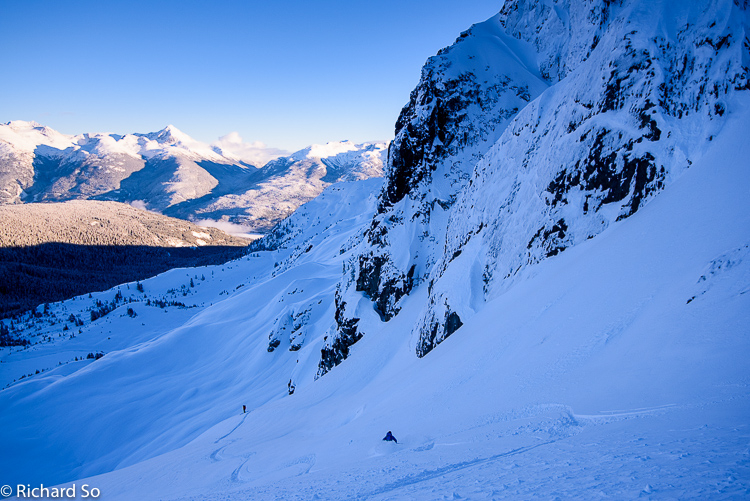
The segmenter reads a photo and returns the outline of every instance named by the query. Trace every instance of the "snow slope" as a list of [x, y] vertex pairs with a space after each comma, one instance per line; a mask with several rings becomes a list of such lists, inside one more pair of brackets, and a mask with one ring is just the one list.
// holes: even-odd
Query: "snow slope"
[[[423, 287], [406, 299], [401, 313], [388, 323], [363, 316], [371, 331], [352, 348], [351, 360], [312, 383], [322, 330], [319, 325], [300, 351], [266, 350], [272, 316], [266, 310], [284, 308], [326, 295], [325, 308], [330, 308], [336, 271], [346, 257], [335, 252], [359, 221], [337, 223], [287, 270], [268, 275], [294, 248], [264, 253], [201, 274], [216, 273], [187, 296], [191, 303], [244, 279], [246, 285], [210, 307], [164, 312], [137, 306], [137, 319], [114, 317], [103, 327], [92, 325], [78, 337], [3, 355], [3, 374], [22, 364], [39, 365], [41, 354], [80, 353], [112, 343], [104, 357], [74, 372], [71, 363], [0, 391], [4, 411], [0, 428], [6, 448], [2, 466], [11, 482], [56, 482], [127, 466], [114, 472], [75, 482], [100, 488], [104, 499], [350, 499], [554, 497], [599, 498], [740, 498], [750, 490], [748, 451], [750, 397], [747, 372], [750, 215], [745, 206], [750, 180], [745, 132], [750, 124], [750, 104], [746, 101], [708, 150], [671, 187], [636, 214], [592, 239], [536, 265], [524, 280], [491, 301], [462, 327], [462, 335], [448, 338], [423, 359], [413, 356], [418, 334], [408, 335], [427, 293]], [[355, 202], [372, 187], [353, 182], [307, 205], [309, 218]], [[176, 270], [144, 283], [146, 293], [183, 283], [197, 272]], [[390, 428], [399, 440], [399, 446], [379, 440]], [[89, 300], [82, 298], [54, 307], [71, 309]], [[143, 317], [147, 325], [142, 331], [129, 326]], [[290, 377], [297, 386], [292, 396], [286, 389]], [[330, 197], [325, 209], [311, 207]]]
[[[333, 293], [341, 270], [337, 243], [359, 228], [375, 202], [365, 194], [376, 190], [381, 179], [356, 182], [357, 189], [346, 190], [337, 185], [311, 203], [317, 215], [326, 214], [325, 222], [311, 221], [308, 227], [318, 233], [313, 239], [314, 249], [303, 253], [294, 248], [283, 251], [257, 253], [225, 266], [172, 271], [143, 282], [143, 295], [133, 283], [119, 288], [125, 299], [112, 313], [90, 322], [90, 311], [98, 301], [111, 304], [117, 292], [113, 290], [77, 298], [50, 306], [48, 315], [16, 321], [14, 333], [38, 342], [28, 349], [3, 348], [0, 383], [12, 385], [1, 393], [8, 406], [0, 420], [10, 434], [1, 440], [11, 449], [19, 448], [12, 470], [29, 480], [36, 476], [31, 465], [50, 460], [42, 469], [44, 477], [61, 481], [69, 477], [111, 470], [175, 448], [214, 423], [233, 414], [240, 404], [235, 397], [240, 382], [245, 403], [252, 408], [287, 394], [287, 380], [297, 377], [296, 359], [306, 355], [315, 368], [324, 329], [309, 325], [310, 337], [298, 353], [278, 350], [273, 357], [267, 349], [276, 318], [281, 312], [311, 311], [312, 318], [332, 318]], [[75, 357], [104, 351], [106, 356], [82, 370], [76, 370]], [[295, 252], [305, 255], [305, 263], [277, 277], [277, 265], [293, 259]], [[188, 385], [178, 394], [156, 376], [161, 373]], [[111, 363], [116, 382], [92, 370]], [[78, 408], [77, 399], [94, 398], [98, 403], [86, 410]], [[55, 431], [42, 442], [34, 439], [43, 427]], [[13, 426], [38, 420], [42, 420], [24, 433]], [[61, 415], [77, 416], [64, 427], [57, 427]], [[225, 405], [216, 406], [216, 391], [225, 394]], [[81, 436], [90, 436], [98, 445], [82, 445]], [[68, 320], [71, 314], [83, 321], [84, 326], [75, 326]], [[300, 374], [299, 379], [312, 383], [312, 374]], [[174, 414], [175, 405], [192, 415]], [[126, 308], [133, 308], [138, 316], [131, 319]], [[335, 227], [326, 227], [330, 221], [339, 221]], [[132, 390], [118, 391], [120, 384]], [[38, 413], [39, 405], [48, 410]]]
[[[750, 494], [750, 395], [747, 376], [750, 274], [749, 147], [745, 139], [749, 124], [747, 7], [727, 0], [699, 3], [629, 1], [580, 3], [520, 0], [506, 2], [500, 14], [464, 33], [454, 45], [430, 59], [399, 120], [384, 179], [335, 184], [284, 221], [243, 260], [204, 270], [174, 270], [144, 283], [144, 294], [120, 288], [130, 302], [63, 339], [61, 322], [71, 311], [84, 317], [96, 299], [111, 301], [115, 290], [50, 306], [48, 314], [26, 319], [15, 330], [39, 342], [24, 350], [4, 348], [0, 372], [8, 387], [0, 392], [0, 439], [9, 453], [0, 462], [11, 483], [72, 482], [97, 486], [105, 499], [285, 499], [634, 498], [743, 498]], [[106, 355], [80, 368], [72, 354], [98, 351]], [[398, 445], [380, 441], [389, 429], [401, 441]], [[329, 148], [349, 156], [347, 144]]]
[[13, 121], [0, 125], [0, 203], [45, 202], [87, 199], [121, 201], [183, 219], [229, 222], [243, 226], [246, 231], [265, 231], [335, 181], [381, 176], [386, 143], [355, 145], [346, 141], [312, 146], [289, 157], [273, 156], [268, 164], [255, 166], [245, 163], [228, 149], [208, 145], [195, 140], [172, 125], [155, 133], [122, 135], [99, 133], [68, 136], [34, 122]]

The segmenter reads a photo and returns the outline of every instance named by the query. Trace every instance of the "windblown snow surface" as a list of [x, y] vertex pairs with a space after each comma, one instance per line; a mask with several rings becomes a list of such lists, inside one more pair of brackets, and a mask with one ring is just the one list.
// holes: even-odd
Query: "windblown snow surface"
[[[521, 159], [505, 156], [540, 130], [561, 138], [552, 118], [581, 110], [561, 107], [567, 70], [584, 99], [601, 85], [582, 86], [584, 70], [608, 66], [601, 53], [578, 72], [551, 58], [554, 74], [528, 70], [533, 43], [512, 50], [527, 56], [509, 70], [530, 83], [491, 101], [488, 112], [503, 119], [481, 123], [482, 113], [453, 101], [453, 131], [478, 140], [460, 145], [426, 136], [417, 127], [429, 113], [418, 106], [408, 109], [394, 148], [426, 137], [445, 162], [410, 186], [399, 185], [398, 160], [391, 151], [386, 178], [335, 184], [298, 210], [267, 237], [268, 248], [222, 266], [171, 271], [142, 283], [119, 286], [125, 302], [103, 317], [90, 322], [88, 309], [115, 297], [116, 289], [50, 305], [47, 314], [16, 320], [14, 331], [36, 343], [26, 349], [3, 348], [0, 354], [0, 467], [2, 484], [88, 486], [99, 488], [103, 499], [224, 500], [267, 499], [686, 499], [740, 499], [750, 497], [750, 213], [750, 188], [750, 104], [745, 81], [726, 86], [715, 101], [701, 91], [682, 119], [660, 103], [652, 119], [633, 126], [650, 88], [619, 81], [613, 108], [594, 110], [567, 134], [607, 127], [607, 145], [633, 140], [633, 151], [665, 168], [664, 178], [641, 200], [634, 199], [636, 177], [620, 199], [610, 200], [617, 183], [591, 188], [558, 177], [546, 160], [570, 161], [570, 153], [539, 142], [518, 176], [505, 172]], [[417, 260], [414, 282], [387, 310], [376, 308], [368, 290], [390, 294], [359, 281], [357, 265], [371, 255], [373, 220], [390, 224], [384, 247], [408, 256], [388, 255], [395, 270]], [[731, 31], [730, 53], [701, 43], [685, 82], [709, 67], [712, 82], [723, 78], [712, 62], [734, 70], [750, 61], [737, 5], [718, 0], [712, 8], [727, 15], [710, 29]], [[475, 54], [483, 36], [499, 51], [513, 41], [493, 34], [493, 19], [472, 29], [442, 59]], [[576, 20], [564, 2], [508, 2], [521, 10], [555, 14], [561, 26]], [[435, 79], [441, 60], [436, 58], [422, 75], [424, 93], [462, 81], [462, 72]], [[430, 317], [451, 324], [449, 311], [459, 312], [462, 321], [443, 337], [425, 339]], [[561, 217], [574, 236], [554, 241], [563, 226], [541, 226], [542, 244], [533, 238], [540, 225]], [[483, 275], [483, 264], [514, 265], [512, 277]], [[556, 188], [566, 202], [545, 209], [546, 188]], [[709, 30], [710, 21], [692, 22], [700, 7], [686, 7], [693, 30]], [[658, 2], [622, 2], [647, 12], [667, 8]], [[676, 22], [664, 25], [666, 39], [689, 32]], [[594, 35], [615, 58], [611, 31]], [[601, 169], [587, 142], [579, 159]], [[429, 221], [411, 224], [430, 203], [435, 208]], [[505, 178], [532, 182], [516, 190], [505, 190]], [[487, 226], [494, 213], [516, 225]], [[533, 254], [516, 270], [516, 252]], [[472, 73], [487, 63], [466, 57]], [[616, 171], [634, 157], [610, 160]], [[84, 320], [81, 327], [64, 321], [72, 314]], [[478, 204], [479, 229], [472, 218], [471, 203]], [[391, 429], [399, 444], [380, 440]], [[626, 35], [633, 26], [612, 21]], [[493, 71], [491, 79], [505, 81], [506, 74]], [[85, 358], [88, 353], [105, 353], [97, 360]], [[586, 44], [569, 43], [574, 53]], [[587, 195], [591, 210], [580, 210]]]

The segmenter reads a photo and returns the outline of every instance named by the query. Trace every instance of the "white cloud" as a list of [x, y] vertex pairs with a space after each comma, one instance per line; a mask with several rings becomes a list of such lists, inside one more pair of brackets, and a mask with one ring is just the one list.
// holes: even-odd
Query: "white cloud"
[[311, 145], [310, 150], [307, 156], [309, 158], [326, 158], [350, 151], [355, 151], [359, 148], [353, 142], [347, 141], [339, 141], [335, 142], [329, 142], [323, 145], [319, 144]]
[[263, 143], [259, 141], [248, 143], [244, 143], [238, 132], [232, 132], [221, 137], [210, 145], [218, 153], [228, 156], [233, 156], [257, 167], [261, 167], [269, 161], [279, 157], [289, 155], [289, 152], [280, 149], [268, 147]]
[[148, 208], [147, 204], [145, 200], [133, 200], [126, 203], [135, 208], [157, 214], [162, 214], [158, 211], [153, 209]]
[[261, 235], [250, 232], [250, 228], [244, 225], [232, 223], [227, 221], [206, 219], [200, 219], [202, 220], [190, 221], [194, 224], [204, 227], [211, 227], [216, 228], [230, 235], [246, 238], [255, 239], [260, 237]]

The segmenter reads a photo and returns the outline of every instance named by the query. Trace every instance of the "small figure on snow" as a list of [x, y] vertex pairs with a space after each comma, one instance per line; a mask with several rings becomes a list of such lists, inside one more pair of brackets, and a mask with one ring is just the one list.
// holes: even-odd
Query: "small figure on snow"
[[383, 439], [385, 441], [392, 441], [398, 444], [397, 439], [393, 435], [391, 431], [388, 431], [386, 435]]
[[242, 406], [243, 412], [243, 414], [246, 413], [246, 405], [244, 405]]

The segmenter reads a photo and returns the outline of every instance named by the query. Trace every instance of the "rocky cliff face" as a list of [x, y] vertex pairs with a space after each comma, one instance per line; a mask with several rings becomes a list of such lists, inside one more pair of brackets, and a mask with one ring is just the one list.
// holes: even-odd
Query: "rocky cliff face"
[[350, 263], [356, 277], [353, 288], [371, 298], [384, 321], [392, 318], [399, 310], [398, 302], [433, 266], [437, 258], [436, 251], [442, 244], [444, 219], [470, 175], [473, 166], [498, 138], [511, 119], [548, 85], [536, 67], [528, 47], [518, 47], [519, 58], [508, 47], [518, 45], [516, 40], [504, 34], [497, 17], [471, 28], [460, 36], [456, 43], [429, 60], [423, 69], [421, 79], [396, 123], [396, 136], [389, 149], [389, 165], [377, 215], [367, 232], [368, 248]]
[[421, 80], [397, 122], [378, 208], [355, 257], [347, 263], [340, 288], [339, 334], [329, 339], [318, 374], [323, 374], [345, 357], [349, 346], [366, 333], [356, 332], [356, 304], [368, 299], [385, 322], [398, 313], [400, 301], [421, 283], [430, 293], [418, 326], [417, 356], [424, 356], [478, 310], [489, 296], [502, 293], [531, 266], [598, 234], [632, 215], [678, 177], [721, 129], [722, 117], [732, 112], [735, 93], [747, 91], [750, 59], [747, 4], [720, 0], [697, 4], [657, 3], [638, 0], [578, 2], [508, 1], [498, 15], [472, 28], [426, 63]]

